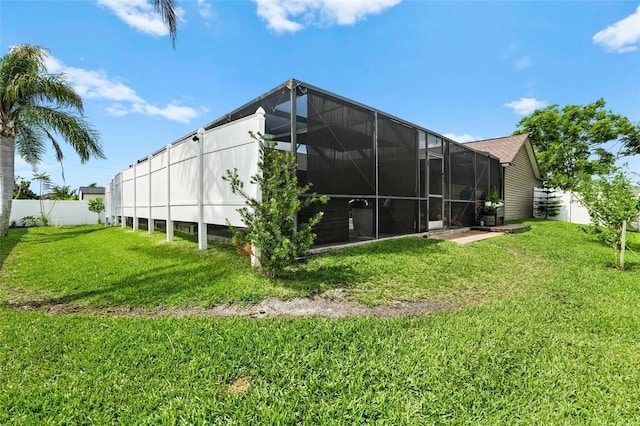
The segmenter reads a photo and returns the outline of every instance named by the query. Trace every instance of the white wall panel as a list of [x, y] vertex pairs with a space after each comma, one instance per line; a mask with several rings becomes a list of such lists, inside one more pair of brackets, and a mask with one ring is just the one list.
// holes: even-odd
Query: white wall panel
[[172, 204], [197, 203], [197, 195], [198, 187], [197, 183], [198, 163], [197, 158], [192, 158], [175, 164], [172, 164], [170, 170], [170, 179], [171, 183], [170, 188], [171, 198], [170, 203]]
[[[133, 217], [135, 204], [135, 215], [139, 217], [166, 220], [167, 216], [167, 202], [170, 206], [170, 220], [181, 222], [198, 222], [199, 142], [189, 137], [160, 151], [147, 160], [125, 170], [113, 179], [110, 186], [111, 206], [110, 215]], [[224, 225], [227, 218], [236, 226], [241, 226], [240, 217], [236, 209], [244, 206], [244, 200], [231, 192], [229, 184], [222, 179], [228, 170], [238, 169], [239, 176], [245, 183], [245, 188], [253, 197], [257, 196], [257, 186], [249, 184], [250, 177], [258, 172], [258, 142], [249, 136], [249, 132], [264, 132], [264, 114], [256, 114], [249, 117], [232, 122], [206, 132], [202, 147], [204, 152], [203, 191], [204, 217], [205, 223]], [[167, 170], [167, 156], [170, 161]], [[170, 191], [170, 200], [166, 199]]]
[[[43, 200], [44, 213], [48, 216], [49, 225], [56, 225], [56, 220], [59, 220], [62, 225], [80, 225], [93, 224], [97, 223], [98, 215], [88, 210], [88, 200], [67, 200], [61, 201], [47, 200]], [[19, 222], [24, 216], [40, 216], [41, 212], [41, 205], [39, 200], [13, 200], [10, 218], [10, 222], [14, 221]], [[105, 217], [104, 212], [100, 215], [103, 222]]]

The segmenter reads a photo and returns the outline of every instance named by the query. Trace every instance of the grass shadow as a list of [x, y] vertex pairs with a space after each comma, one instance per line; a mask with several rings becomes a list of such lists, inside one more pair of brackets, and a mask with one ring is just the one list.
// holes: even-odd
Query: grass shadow
[[8, 236], [4, 237], [0, 237], [0, 272], [2, 269], [5, 261], [15, 247], [23, 238], [27, 231], [26, 229], [11, 228], [9, 231]]
[[[53, 227], [39, 228], [29, 228], [33, 229], [28, 233], [33, 235], [33, 237], [29, 237], [29, 243], [34, 244], [40, 244], [49, 243], [85, 236], [93, 233], [105, 231], [107, 228], [96, 225], [94, 227], [80, 226]], [[45, 232], [37, 232], [39, 231], [47, 231]]]

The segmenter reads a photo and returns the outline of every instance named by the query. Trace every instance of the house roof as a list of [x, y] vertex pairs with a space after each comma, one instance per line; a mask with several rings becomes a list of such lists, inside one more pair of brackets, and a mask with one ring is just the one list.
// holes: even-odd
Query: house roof
[[465, 143], [465, 145], [476, 150], [481, 151], [488, 152], [498, 157], [501, 163], [512, 163], [518, 153], [528, 138], [527, 134], [522, 134], [520, 135], [514, 135], [506, 137], [496, 138]]
[[475, 150], [489, 153], [497, 157], [502, 164], [507, 166], [513, 164], [515, 158], [524, 145], [533, 169], [534, 174], [537, 178], [542, 180], [538, 163], [533, 150], [531, 143], [527, 134], [519, 134], [510, 136], [465, 143], [465, 145]]
[[105, 188], [103, 187], [80, 187], [78, 191], [84, 194], [105, 194]]

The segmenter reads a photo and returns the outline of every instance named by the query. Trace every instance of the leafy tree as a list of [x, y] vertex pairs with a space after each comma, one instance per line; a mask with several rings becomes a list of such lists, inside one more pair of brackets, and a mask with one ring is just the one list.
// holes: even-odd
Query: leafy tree
[[609, 173], [601, 175], [594, 179], [586, 179], [580, 182], [577, 188], [582, 203], [590, 214], [592, 220], [591, 231], [597, 235], [599, 239], [612, 247], [614, 251], [614, 264], [617, 268], [624, 269], [623, 243], [624, 237], [624, 224], [636, 220], [640, 212], [640, 197], [633, 193], [633, 183], [627, 175], [618, 167]]
[[13, 196], [11, 197], [14, 199], [27, 199], [34, 200], [38, 198], [37, 194], [36, 194], [31, 190], [30, 185], [31, 182], [26, 180], [20, 176], [16, 176], [14, 180]]
[[49, 190], [52, 186], [52, 181], [50, 175], [49, 175], [45, 173], [35, 173], [33, 177], [33, 179], [39, 182], [39, 199], [41, 199], [42, 200], [44, 196], [44, 192]]
[[59, 135], [76, 151], [82, 162], [88, 161], [91, 157], [104, 158], [98, 134], [83, 118], [83, 104], [80, 97], [62, 74], [48, 74], [43, 61], [48, 53], [44, 48], [28, 45], [20, 45], [12, 48], [9, 53], [0, 58], [0, 237], [7, 235], [11, 210], [12, 192], [14, 180], [14, 158], [16, 153], [31, 165], [39, 163], [45, 150], [45, 141], [49, 141], [53, 146], [58, 161], [62, 161], [63, 153], [57, 139]]
[[[538, 110], [520, 121], [514, 134], [529, 133], [541, 170], [549, 188], [572, 189], [583, 175], [590, 176], [607, 172], [619, 157], [640, 153], [640, 124], [634, 124], [627, 118], [605, 109], [605, 101], [601, 98], [595, 102], [584, 106], [568, 105], [560, 109], [557, 104]], [[622, 148], [617, 152], [611, 152], [608, 147], [617, 140]]]
[[71, 191], [70, 186], [66, 185], [62, 186], [57, 185], [53, 185], [51, 188], [52, 191], [51, 198], [55, 200], [78, 200], [78, 195], [76, 194], [77, 190], [75, 189]]
[[312, 229], [322, 218], [324, 212], [319, 212], [304, 223], [296, 223], [297, 214], [305, 207], [317, 202], [327, 203], [328, 198], [314, 193], [309, 197], [301, 197], [310, 189], [311, 184], [300, 187], [296, 176], [297, 164], [293, 152], [276, 150], [274, 141], [265, 139], [261, 134], [256, 135], [250, 134], [259, 143], [259, 173], [251, 177], [250, 184], [257, 184], [260, 192], [259, 199], [253, 198], [244, 191], [244, 182], [238, 177], [237, 168], [233, 171], [227, 170], [227, 174], [223, 179], [229, 182], [233, 193], [241, 195], [248, 206], [238, 209], [243, 222], [246, 226], [246, 231], [237, 230], [227, 222], [234, 236], [234, 244], [242, 251], [257, 249], [253, 254], [258, 258], [261, 271], [270, 276], [277, 276], [307, 251], [315, 239]]
[[88, 203], [88, 210], [92, 212], [97, 213], [98, 217], [98, 224], [101, 224], [101, 220], [100, 215], [105, 209], [104, 201], [102, 197], [97, 197], [97, 198], [89, 200]]

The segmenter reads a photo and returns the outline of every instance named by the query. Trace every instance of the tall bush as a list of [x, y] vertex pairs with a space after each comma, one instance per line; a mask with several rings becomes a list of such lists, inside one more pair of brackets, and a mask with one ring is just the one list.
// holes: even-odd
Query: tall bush
[[584, 179], [578, 186], [578, 192], [581, 197], [581, 201], [589, 213], [592, 220], [591, 231], [597, 235], [599, 239], [612, 247], [614, 251], [614, 264], [616, 268], [624, 269], [624, 233], [626, 224], [636, 219], [640, 213], [640, 197], [635, 195], [633, 191], [633, 184], [630, 178], [620, 169], [616, 169], [610, 173], [593, 179]]
[[101, 219], [100, 214], [105, 210], [105, 206], [104, 201], [102, 197], [97, 197], [97, 198], [89, 200], [88, 203], [88, 210], [97, 214], [98, 215], [98, 219], [97, 220], [98, 224], [101, 224]]
[[267, 139], [261, 134], [250, 134], [259, 144], [259, 172], [251, 177], [250, 183], [258, 185], [260, 195], [258, 199], [249, 196], [244, 189], [244, 182], [238, 177], [237, 169], [229, 170], [223, 179], [230, 183], [232, 191], [245, 199], [246, 207], [237, 209], [247, 230], [239, 230], [227, 222], [234, 237], [234, 244], [242, 251], [252, 250], [251, 254], [256, 258], [260, 270], [270, 276], [276, 276], [282, 273], [286, 267], [291, 265], [310, 248], [316, 236], [311, 230], [322, 218], [324, 212], [319, 212], [304, 223], [297, 223], [298, 212], [316, 202], [326, 203], [328, 197], [315, 194], [305, 196], [312, 184], [299, 186], [296, 175], [297, 167], [296, 158], [292, 152], [277, 150], [274, 141]]

